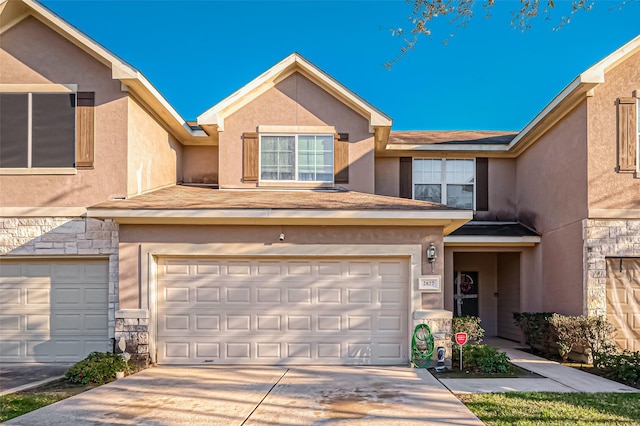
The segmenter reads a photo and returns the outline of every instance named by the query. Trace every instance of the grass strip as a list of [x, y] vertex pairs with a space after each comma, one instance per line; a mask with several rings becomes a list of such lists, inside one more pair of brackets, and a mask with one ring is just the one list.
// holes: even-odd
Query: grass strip
[[16, 393], [0, 396], [0, 422], [2, 422], [51, 404], [68, 397], [68, 395], [62, 395], [53, 393], [47, 394], [28, 395]]
[[640, 393], [559, 393], [537, 392], [512, 392], [506, 393], [458, 395], [462, 402], [487, 425], [518, 425], [522, 426], [537, 425], [569, 425], [573, 426], [588, 425], [640, 425]]

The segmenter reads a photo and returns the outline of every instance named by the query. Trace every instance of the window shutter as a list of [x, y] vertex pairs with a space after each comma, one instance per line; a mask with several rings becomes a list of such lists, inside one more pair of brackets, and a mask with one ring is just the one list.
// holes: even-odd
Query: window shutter
[[95, 122], [95, 92], [78, 92], [76, 95], [76, 169], [94, 169]]
[[349, 133], [338, 133], [334, 135], [334, 183], [349, 184]]
[[243, 135], [243, 182], [257, 182], [259, 173], [259, 138], [258, 133], [252, 132], [245, 132]]
[[400, 157], [399, 174], [399, 196], [402, 198], [406, 198], [411, 199], [413, 195], [412, 180], [412, 171], [413, 157]]
[[618, 120], [618, 171], [635, 171], [636, 167], [637, 131], [638, 133], [637, 122], [637, 98], [619, 98], [617, 102], [618, 106], [618, 112], [617, 116]]
[[489, 211], [488, 200], [488, 158], [476, 158], [476, 174], [475, 178], [476, 186], [476, 211]]

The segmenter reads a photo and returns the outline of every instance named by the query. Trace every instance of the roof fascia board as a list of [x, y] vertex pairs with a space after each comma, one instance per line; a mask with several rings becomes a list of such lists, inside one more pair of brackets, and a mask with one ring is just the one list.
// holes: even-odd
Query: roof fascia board
[[[533, 119], [525, 127], [509, 144], [509, 150], [514, 150], [521, 152], [533, 142], [548, 129], [556, 123], [577, 105], [597, 85], [605, 82], [605, 73], [626, 59], [626, 57], [640, 48], [640, 35], [633, 39], [579, 75], [564, 89]], [[544, 125], [540, 126], [544, 120], [548, 120]], [[523, 148], [517, 145], [524, 145]]]
[[217, 125], [220, 131], [224, 131], [224, 119], [277, 84], [297, 71], [369, 120], [370, 132], [374, 134], [374, 126], [391, 126], [392, 120], [387, 116], [301, 56], [297, 53], [293, 53], [250, 82], [246, 85], [205, 112], [198, 117], [198, 125]]
[[[121, 81], [129, 87], [138, 88], [134, 82], [139, 82], [142, 89], [154, 98], [155, 102], [148, 102], [155, 108], [159, 107], [165, 110], [170, 118], [168, 124], [174, 131], [181, 128], [176, 136], [180, 142], [184, 139], [208, 138], [209, 136], [203, 130], [193, 130], [173, 107], [141, 73], [92, 39], [34, 0], [20, 0], [30, 9], [25, 13], [25, 17], [30, 15], [39, 20], [62, 36], [106, 66], [111, 68], [113, 78]], [[177, 123], [170, 123], [173, 119]], [[144, 92], [142, 96], [146, 98]], [[165, 116], [161, 113], [158, 115]]]
[[534, 236], [508, 237], [484, 236], [453, 236], [449, 235], [444, 237], [444, 242], [445, 246], [494, 246], [533, 246], [540, 243], [540, 236]]

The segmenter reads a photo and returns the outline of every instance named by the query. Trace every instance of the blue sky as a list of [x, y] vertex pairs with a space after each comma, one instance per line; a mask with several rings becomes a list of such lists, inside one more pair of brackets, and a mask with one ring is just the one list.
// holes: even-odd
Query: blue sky
[[402, 0], [386, 1], [114, 1], [41, 0], [43, 4], [141, 71], [169, 101], [185, 119], [191, 120], [250, 81], [295, 50], [394, 119], [393, 130], [457, 130], [461, 129], [520, 130], [560, 91], [580, 73], [639, 34], [640, 2], [632, 2], [620, 10], [618, 0], [597, 0], [592, 11], [576, 13], [568, 25], [553, 31], [570, 3], [558, 0], [549, 20], [538, 18], [532, 22], [533, 28], [524, 32], [510, 27], [511, 12], [518, 7], [518, 2], [497, 0], [490, 19], [486, 19], [481, 7], [465, 29], [449, 25], [446, 18], [433, 23], [433, 37], [421, 37], [414, 49], [389, 71], [384, 66], [385, 62], [396, 57], [403, 39], [391, 36], [389, 28], [409, 28], [410, 6]]

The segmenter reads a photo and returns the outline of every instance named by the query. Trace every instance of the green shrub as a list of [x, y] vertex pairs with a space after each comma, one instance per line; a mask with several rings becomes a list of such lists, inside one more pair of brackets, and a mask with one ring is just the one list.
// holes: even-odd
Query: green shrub
[[606, 320], [606, 317], [602, 316], [598, 317], [586, 317], [582, 316], [582, 324], [581, 331], [582, 345], [590, 358], [597, 351], [603, 351], [615, 346], [614, 339], [615, 329], [613, 325]]
[[509, 371], [511, 364], [507, 355], [503, 352], [499, 352], [497, 348], [486, 345], [478, 344], [480, 345], [471, 345], [463, 347], [463, 367], [466, 369], [470, 369], [485, 374], [505, 373]]
[[619, 352], [613, 344], [606, 344], [593, 351], [594, 366], [608, 373], [613, 378], [620, 381], [634, 385], [640, 383], [640, 351], [633, 352], [626, 350]]
[[452, 320], [452, 337], [454, 337], [456, 332], [457, 333], [463, 332], [467, 333], [468, 339], [470, 343], [478, 344], [482, 342], [484, 335], [485, 330], [480, 326], [481, 320], [479, 317], [471, 316], [464, 316], [462, 317], [454, 317]]
[[513, 316], [516, 324], [524, 334], [526, 344], [533, 350], [541, 350], [547, 354], [551, 354], [551, 344], [553, 340], [552, 332], [551, 331], [549, 321], [553, 314], [552, 312], [525, 313], [519, 313], [515, 312]]
[[116, 378], [116, 372], [123, 371], [129, 371], [128, 363], [119, 354], [95, 352], [91, 352], [84, 360], [78, 362], [68, 369], [65, 375], [67, 380], [74, 383], [89, 384], [102, 384]]
[[558, 314], [553, 314], [549, 319], [550, 326], [553, 331], [553, 336], [555, 336], [555, 341], [558, 351], [564, 362], [566, 362], [570, 353], [579, 346], [584, 346], [583, 331], [582, 333], [583, 323], [583, 317], [571, 316], [566, 316]]

